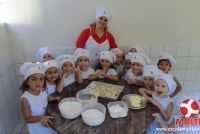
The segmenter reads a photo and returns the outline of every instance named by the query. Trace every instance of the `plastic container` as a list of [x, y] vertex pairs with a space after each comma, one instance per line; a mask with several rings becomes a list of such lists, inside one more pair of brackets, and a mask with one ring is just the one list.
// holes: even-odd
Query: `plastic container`
[[91, 102], [86, 104], [82, 107], [81, 116], [82, 114], [82, 119], [84, 123], [90, 126], [97, 126], [104, 122], [105, 118], [106, 110], [105, 106], [99, 103], [95, 102]]
[[117, 101], [115, 102], [109, 102], [107, 105], [110, 115], [112, 118], [117, 118], [126, 117], [128, 113], [128, 108], [125, 102], [121, 101]]
[[76, 97], [81, 100], [82, 100], [83, 104], [83, 105], [87, 103], [93, 102], [97, 102], [98, 100], [98, 94], [96, 92], [92, 91], [88, 91], [87, 89], [82, 89], [84, 90], [79, 90], [81, 91], [77, 92]]
[[58, 106], [61, 114], [62, 116], [63, 117], [67, 119], [73, 119], [79, 116], [81, 112], [82, 106], [82, 101], [80, 99], [73, 97], [69, 97], [71, 98], [65, 98], [60, 101]]

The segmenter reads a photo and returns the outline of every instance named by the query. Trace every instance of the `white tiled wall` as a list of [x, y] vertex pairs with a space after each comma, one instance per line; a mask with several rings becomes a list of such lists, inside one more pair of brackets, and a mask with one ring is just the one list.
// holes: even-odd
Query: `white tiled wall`
[[[176, 76], [179, 81], [181, 82], [182, 88], [183, 88], [181, 93], [174, 98], [175, 101], [180, 98], [181, 95], [184, 90], [184, 92], [195, 91], [199, 91], [200, 81], [200, 54], [198, 50], [200, 50], [200, 46], [198, 45], [193, 45], [187, 44], [189, 45], [183, 44], [184, 45], [178, 44], [149, 44], [141, 44], [141, 45], [146, 53], [150, 58], [153, 64], [157, 64], [158, 58], [161, 52], [163, 51], [170, 52], [176, 60], [175, 64], [172, 68], [171, 73]], [[37, 50], [33, 50], [29, 49], [30, 50], [16, 50], [13, 52], [14, 56], [14, 63], [16, 72], [18, 79], [19, 84], [23, 81], [23, 77], [19, 75], [19, 68], [21, 64], [25, 61], [35, 61], [35, 55]], [[55, 47], [50, 49], [55, 53], [56, 57], [57, 56], [61, 54], [72, 54], [74, 49], [75, 48], [69, 47]], [[126, 51], [128, 47], [119, 47]]]
[[5, 25], [0, 23], [0, 64], [1, 62], [0, 67], [0, 134], [8, 134], [12, 133], [12, 132], [15, 127], [15, 126], [20, 118], [20, 113], [19, 98], [18, 83], [15, 69], [9, 41], [7, 34]]
[[[173, 44], [145, 44], [141, 44], [141, 45], [146, 53], [150, 58], [153, 64], [157, 64], [158, 59], [159, 55], [162, 51], [170, 52], [176, 60], [176, 62], [171, 71], [179, 80], [183, 82], [182, 85], [184, 85], [183, 88], [185, 90], [198, 90], [199, 87], [194, 86], [190, 87], [191, 83], [195, 81], [200, 82], [200, 52], [197, 50], [200, 50], [200, 45], [193, 45], [187, 44], [189, 45], [183, 44], [184, 45], [178, 44], [179, 45]], [[30, 50], [15, 50], [14, 53], [14, 59], [15, 69], [17, 73], [17, 76], [20, 77], [18, 70], [21, 64], [25, 61], [35, 61], [35, 55], [37, 50], [33, 50], [29, 49]], [[67, 48], [67, 47], [56, 47], [50, 49], [57, 55], [68, 53], [66, 54], [72, 54], [73, 52], [73, 48], [71, 47]], [[127, 47], [124, 47], [124, 50], [127, 51]], [[193, 89], [190, 88], [194, 87], [193, 88]]]

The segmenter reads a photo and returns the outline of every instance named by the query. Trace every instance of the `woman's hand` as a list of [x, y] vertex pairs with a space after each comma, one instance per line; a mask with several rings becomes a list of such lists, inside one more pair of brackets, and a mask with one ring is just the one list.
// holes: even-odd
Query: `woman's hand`
[[42, 116], [40, 120], [40, 123], [45, 127], [50, 127], [51, 123], [52, 125], [53, 123], [51, 120], [54, 118], [50, 116]]

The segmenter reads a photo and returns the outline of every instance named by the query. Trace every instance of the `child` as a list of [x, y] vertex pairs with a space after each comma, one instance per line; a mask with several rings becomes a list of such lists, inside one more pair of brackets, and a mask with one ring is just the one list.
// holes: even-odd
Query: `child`
[[110, 51], [101, 51], [100, 54], [100, 63], [98, 67], [98, 69], [95, 73], [91, 75], [91, 79], [101, 78], [105, 78], [115, 81], [119, 80], [118, 79], [117, 73], [113, 66], [113, 65], [116, 60], [116, 56]]
[[[158, 68], [163, 71], [163, 73], [169, 74], [169, 70], [170, 71], [172, 66], [175, 62], [175, 59], [168, 53], [162, 53], [160, 57], [159, 56], [159, 60], [157, 64]], [[177, 95], [181, 90], [181, 85], [180, 83], [175, 76], [172, 76], [177, 85], [176, 90], [169, 96], [172, 97], [173, 97]]]
[[44, 63], [46, 78], [46, 90], [48, 95], [48, 99], [49, 101], [60, 100], [60, 97], [56, 97], [50, 96], [57, 91], [57, 84], [58, 84], [60, 79], [59, 78], [59, 65], [57, 61], [55, 60], [51, 60], [44, 62]]
[[132, 84], [141, 85], [142, 83], [143, 78], [142, 77], [142, 70], [144, 65], [146, 64], [144, 59], [139, 53], [135, 52], [135, 54], [134, 52], [131, 58], [132, 68], [127, 71], [126, 73], [125, 80], [126, 80], [128, 84]]
[[[175, 133], [180, 134], [199, 134], [199, 131], [186, 131], [187, 130], [185, 129], [192, 130], [190, 129], [199, 130], [199, 125], [176, 125], [175, 123], [175, 119], [178, 118], [178, 119], [185, 118], [181, 115], [175, 115], [175, 116], [171, 123], [167, 124], [161, 119], [158, 113], [154, 113], [153, 116], [154, 116], [156, 121], [158, 122], [161, 127], [166, 129], [167, 130], [174, 130], [170, 128], [179, 128], [183, 130], [185, 130], [185, 131], [178, 131]], [[200, 106], [200, 93], [198, 92], [188, 92], [190, 93], [186, 93], [182, 95], [182, 96], [176, 103], [176, 104], [179, 108], [181, 104], [184, 100], [191, 99], [195, 100], [198, 104]], [[197, 115], [197, 118], [199, 118], [199, 115]], [[200, 111], [200, 107], [199, 108]], [[191, 118], [193, 118], [192, 116]]]
[[133, 52], [131, 53], [138, 52], [143, 53], [144, 52], [142, 48], [143, 47], [141, 47], [137, 45], [131, 45], [129, 48], [129, 52]]
[[[174, 107], [172, 99], [169, 96], [169, 95], [175, 88], [176, 84], [172, 78], [168, 75], [163, 74], [161, 75], [155, 79], [154, 84], [154, 92], [152, 94], [152, 98], [150, 98], [147, 100], [154, 104], [158, 108], [160, 112], [159, 116], [161, 116], [162, 120], [168, 124], [172, 119], [172, 115], [173, 107]], [[147, 130], [146, 133], [149, 134], [154, 134], [158, 131], [155, 129], [160, 127], [158, 123], [154, 120], [150, 125]], [[146, 93], [148, 93], [147, 91]]]
[[36, 55], [37, 60], [40, 62], [44, 62], [49, 60], [53, 60], [54, 59], [54, 55], [51, 51], [50, 52], [48, 47], [47, 47], [43, 47], [39, 49]]
[[58, 57], [57, 58], [58, 62], [59, 60], [59, 66], [61, 74], [61, 79], [58, 85], [58, 87], [59, 91], [57, 92], [62, 92], [63, 88], [64, 87], [65, 87], [75, 82], [76, 80], [78, 83], [82, 83], [82, 77], [80, 71], [80, 69], [79, 68], [75, 68], [75, 65], [73, 57], [70, 55], [62, 55]]
[[158, 75], [159, 77], [159, 73], [160, 71], [156, 65], [145, 65], [143, 69], [143, 81], [144, 87], [140, 88], [139, 89], [139, 93], [142, 95], [148, 100], [149, 96], [148, 95], [147, 96], [145, 92], [149, 92], [149, 94], [153, 94], [152, 93], [154, 90], [153, 86], [154, 80]]
[[135, 53], [136, 51], [138, 53], [144, 58], [147, 65], [151, 65], [151, 62], [148, 56], [146, 55], [141, 47], [136, 45], [131, 45], [133, 46], [129, 47], [129, 52]]
[[117, 70], [118, 75], [119, 74], [123, 71], [124, 67], [124, 61], [125, 63], [124, 58], [124, 54], [122, 50], [118, 48], [114, 48], [110, 50], [116, 55], [116, 63], [115, 61], [114, 65]]
[[80, 69], [81, 73], [83, 79], [90, 79], [91, 74], [95, 73], [94, 72], [94, 69], [90, 68], [89, 65], [89, 51], [85, 49], [79, 48], [78, 47], [74, 53], [75, 60], [77, 65]]
[[132, 68], [131, 59], [131, 58], [133, 55], [133, 53], [132, 52], [128, 52], [125, 56], [125, 64], [124, 68], [125, 72]]
[[53, 117], [49, 116], [45, 116], [45, 113], [48, 101], [46, 92], [42, 90], [44, 88], [45, 74], [45, 69], [43, 65], [41, 64], [26, 62], [20, 68], [20, 73], [25, 76], [25, 80], [22, 84], [20, 88], [23, 92], [23, 93], [20, 100], [22, 111], [22, 113], [27, 124], [28, 130], [30, 134], [56, 134], [56, 132], [52, 129], [49, 127], [51, 126]]

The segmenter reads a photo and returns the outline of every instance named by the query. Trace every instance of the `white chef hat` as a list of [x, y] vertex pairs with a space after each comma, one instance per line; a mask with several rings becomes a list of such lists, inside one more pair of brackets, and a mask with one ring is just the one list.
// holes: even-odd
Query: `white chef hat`
[[149, 58], [146, 54], [139, 52], [138, 52], [144, 59], [147, 65], [151, 65], [151, 62]]
[[38, 62], [39, 63], [26, 62], [20, 67], [19, 71], [20, 69], [20, 73], [22, 76], [23, 74], [26, 80], [29, 76], [30, 76], [34, 74], [39, 74], [37, 73], [45, 75], [45, 68], [43, 64]]
[[50, 68], [54, 67], [58, 69], [59, 69], [59, 64], [57, 60], [49, 60], [43, 63], [46, 70], [44, 71], [46, 71]]
[[106, 59], [112, 63], [113, 64], [116, 60], [116, 55], [110, 51], [101, 51], [100, 54], [100, 60], [105, 59]]
[[129, 51], [133, 48], [134, 48], [138, 51], [136, 52], [139, 52], [143, 53], [144, 52], [142, 47], [137, 45], [130, 45], [129, 50]]
[[70, 62], [74, 65], [72, 66], [75, 66], [74, 59], [75, 58], [71, 55], [63, 54], [65, 55], [61, 55], [56, 58], [58, 60], [60, 69], [61, 69], [64, 63], [66, 62]]
[[133, 54], [131, 58], [131, 63], [136, 62], [137, 62], [143, 65], [146, 65], [146, 62], [143, 56], [139, 55], [141, 54], [136, 52], [134, 53]]
[[43, 62], [43, 56], [48, 53], [49, 54], [54, 58], [55, 57], [53, 53], [49, 51], [49, 48], [47, 47], [43, 47], [39, 49], [36, 55], [37, 60], [40, 60], [38, 61]]
[[74, 53], [75, 62], [76, 61], [77, 61], [79, 57], [84, 56], [88, 58], [89, 59], [90, 58], [89, 51], [86, 49], [81, 48], [77, 48]]
[[115, 55], [118, 54], [123, 54], [123, 51], [121, 49], [117, 48], [112, 48], [111, 50]]
[[166, 52], [165, 52], [161, 53], [161, 54], [159, 58], [159, 61], [164, 59], [169, 61], [172, 66], [176, 61], [175, 60], [172, 56], [172, 55]]
[[107, 8], [106, 8], [102, 6], [101, 6], [97, 8], [96, 11], [96, 19], [100, 17], [101, 16], [103, 16], [107, 18], [109, 22], [111, 19], [112, 18], [110, 13]]
[[171, 75], [162, 73], [162, 74], [158, 76], [155, 80], [155, 81], [159, 79], [163, 79], [165, 82], [166, 80], [166, 82], [168, 86], [169, 91], [168, 92], [167, 94], [170, 95], [174, 92], [177, 86], [176, 83]]
[[128, 52], [125, 56], [125, 60], [131, 60], [131, 58], [133, 55], [133, 53], [132, 52]]
[[155, 65], [145, 65], [143, 68], [143, 77], [147, 76], [151, 77], [156, 78], [159, 76], [162, 71], [158, 69], [159, 68]]

